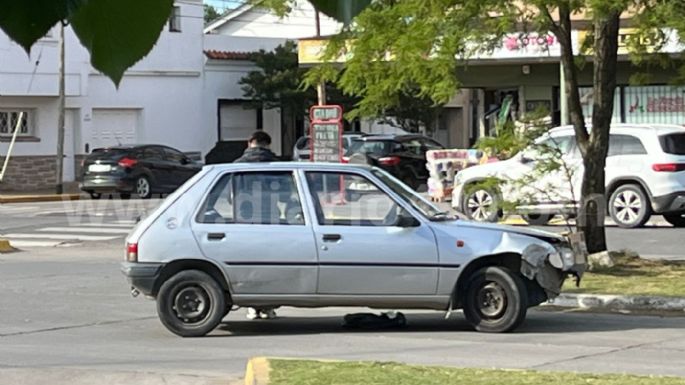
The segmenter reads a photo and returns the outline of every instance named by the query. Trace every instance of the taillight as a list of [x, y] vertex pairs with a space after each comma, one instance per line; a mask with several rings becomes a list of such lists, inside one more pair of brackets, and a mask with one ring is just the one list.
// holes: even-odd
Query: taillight
[[118, 161], [118, 165], [122, 167], [123, 168], [131, 168], [137, 164], [138, 162], [137, 160], [132, 158], [124, 157]]
[[341, 159], [341, 163], [349, 163], [349, 157], [343, 156]]
[[136, 243], [127, 243], [126, 248], [126, 260], [129, 262], [137, 262], [138, 260], [138, 244]]
[[378, 160], [379, 164], [387, 166], [394, 166], [398, 165], [401, 161], [399, 157], [393, 156], [389, 156], [391, 157], [383, 157]]
[[662, 164], [654, 164], [652, 165], [652, 169], [657, 172], [676, 172], [685, 171], [685, 163], [666, 163]]

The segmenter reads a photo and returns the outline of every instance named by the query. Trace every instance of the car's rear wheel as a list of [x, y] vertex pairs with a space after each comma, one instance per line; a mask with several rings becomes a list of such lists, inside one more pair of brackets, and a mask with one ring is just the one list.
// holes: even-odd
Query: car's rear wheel
[[675, 227], [679, 228], [684, 227], [685, 227], [685, 214], [664, 214], [663, 216], [666, 221]]
[[496, 222], [501, 218], [502, 214], [499, 204], [500, 200], [498, 195], [490, 189], [477, 187], [471, 189], [464, 197], [463, 207], [464, 209], [464, 214], [470, 219], [481, 222]]
[[136, 180], [135, 189], [137, 195], [142, 199], [147, 199], [151, 198], [152, 194], [152, 186], [148, 178], [143, 175]]
[[157, 310], [159, 318], [166, 328], [173, 333], [183, 337], [194, 337], [203, 336], [210, 332], [218, 326], [226, 313], [227, 305], [225, 295], [218, 282], [206, 273], [198, 270], [185, 270], [176, 274], [163, 283], [157, 296]]
[[536, 226], [543, 226], [548, 224], [550, 220], [554, 217], [554, 215], [546, 214], [537, 214], [529, 213], [531, 214], [526, 214], [522, 215], [522, 217], [528, 224]]
[[621, 186], [614, 191], [609, 200], [609, 212], [612, 219], [619, 227], [626, 228], [635, 228], [642, 227], [650, 219], [652, 212], [651, 205], [647, 196], [639, 185], [632, 184], [628, 184]]
[[466, 319], [477, 331], [494, 333], [507, 332], [514, 330], [524, 321], [527, 310], [527, 293], [525, 285], [520, 276], [504, 267], [490, 266], [477, 271], [469, 279], [463, 301], [463, 308]]

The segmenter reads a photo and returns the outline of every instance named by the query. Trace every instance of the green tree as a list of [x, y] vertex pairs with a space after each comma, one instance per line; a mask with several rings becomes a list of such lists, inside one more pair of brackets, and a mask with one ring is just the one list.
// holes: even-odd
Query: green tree
[[[398, 91], [411, 86], [419, 86], [419, 96], [427, 96], [437, 103], [445, 103], [460, 86], [457, 71], [469, 58], [498, 46], [506, 34], [521, 30], [549, 31], [555, 35], [561, 46], [561, 61], [564, 71], [570, 118], [583, 159], [584, 172], [578, 228], [584, 232], [590, 252], [605, 250], [605, 167], [616, 82], [619, 26], [622, 14], [629, 14], [642, 35], [665, 36], [654, 32], [667, 27], [677, 29], [681, 40], [685, 40], [685, 2], [664, 0], [522, 0], [514, 2], [507, 0], [378, 0], [372, 2], [337, 36], [330, 40], [326, 55], [330, 60], [346, 50], [349, 58], [342, 73], [333, 76], [332, 64], [324, 65], [310, 75], [318, 79], [334, 79], [343, 91], [362, 98], [357, 107], [366, 114], [387, 110]], [[579, 62], [590, 53], [593, 75], [594, 100], [591, 119], [593, 130], [588, 130], [583, 113], [578, 88]], [[574, 52], [572, 41], [572, 15], [586, 14], [590, 33], [584, 53]], [[637, 61], [644, 60], [650, 49], [639, 45], [642, 39], [635, 39], [631, 44]], [[331, 14], [341, 20], [347, 15], [334, 10]], [[342, 6], [346, 1], [322, 1], [312, 3], [336, 3]], [[665, 42], [652, 39], [659, 45]]]
[[102, 72], [118, 85], [125, 71], [149, 53], [157, 40], [172, 10], [173, 0], [140, 1], [136, 0], [36, 0], [30, 1], [0, 0], [0, 27], [10, 38], [18, 43], [28, 52], [33, 44], [59, 22], [70, 24], [84, 47], [89, 51], [93, 67]]
[[223, 15], [213, 6], [209, 4], [205, 4], [203, 5], [204, 9], [204, 21], [205, 23], [209, 23], [217, 19]]

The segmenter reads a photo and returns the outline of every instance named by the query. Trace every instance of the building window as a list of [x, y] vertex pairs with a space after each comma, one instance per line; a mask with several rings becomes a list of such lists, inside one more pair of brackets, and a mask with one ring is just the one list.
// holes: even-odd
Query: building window
[[172, 32], [181, 32], [181, 8], [178, 6], [174, 6], [169, 20], [169, 31]]
[[0, 136], [11, 136], [14, 132], [15, 128], [17, 128], [17, 122], [20, 122], [18, 127], [19, 131], [18, 136], [29, 136], [31, 132], [30, 122], [31, 114], [29, 110], [0, 110]]

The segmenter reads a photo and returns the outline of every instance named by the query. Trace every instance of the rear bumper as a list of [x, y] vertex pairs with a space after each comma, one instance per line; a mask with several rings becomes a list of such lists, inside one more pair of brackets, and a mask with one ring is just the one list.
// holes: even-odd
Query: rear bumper
[[164, 265], [163, 263], [137, 263], [125, 262], [121, 264], [121, 270], [131, 286], [146, 296], [153, 296], [154, 287], [157, 280]]
[[118, 176], [86, 176], [80, 184], [80, 189], [84, 191], [103, 192], [132, 192], [134, 189], [134, 184], [132, 180]]
[[685, 191], [680, 191], [661, 196], [656, 196], [652, 198], [652, 203], [653, 209], [657, 214], [670, 213], [674, 213], [685, 212]]

